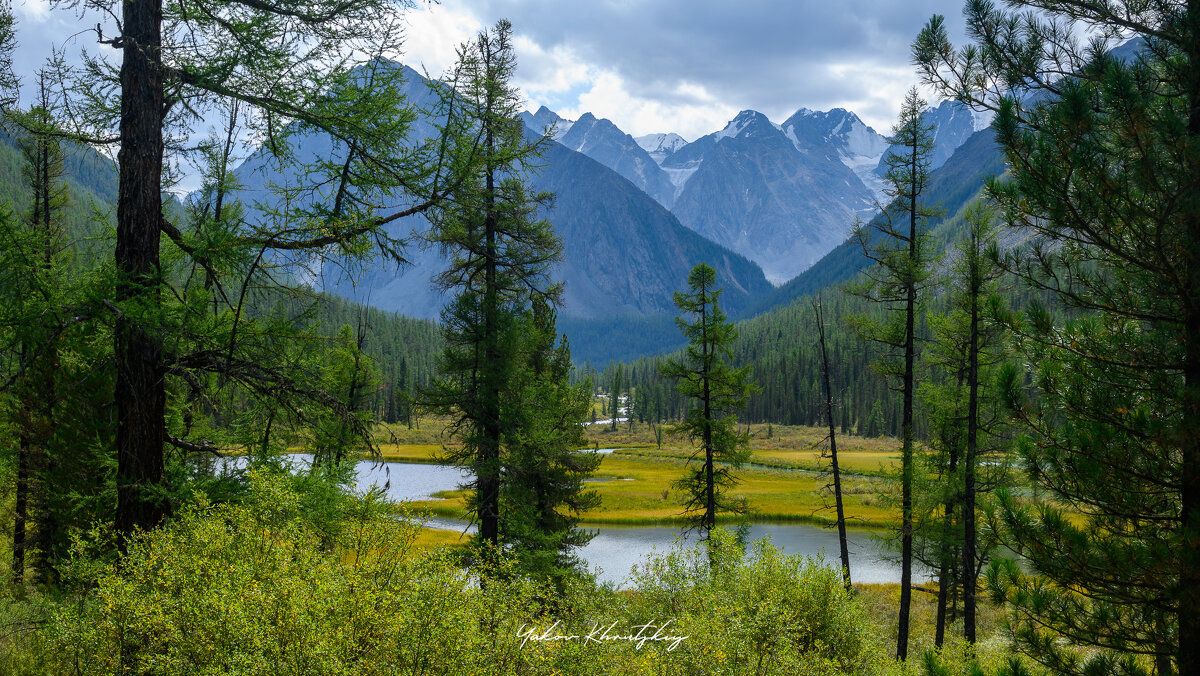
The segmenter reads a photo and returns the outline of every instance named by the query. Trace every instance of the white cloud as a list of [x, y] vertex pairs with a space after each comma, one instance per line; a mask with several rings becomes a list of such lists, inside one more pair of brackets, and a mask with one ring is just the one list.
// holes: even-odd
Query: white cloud
[[548, 105], [560, 101], [590, 84], [595, 78], [595, 71], [584, 63], [574, 51], [562, 44], [548, 50], [527, 37], [519, 34], [513, 38], [517, 54], [517, 71], [514, 82], [532, 102], [536, 101]]
[[401, 58], [404, 63], [419, 71], [425, 68], [432, 77], [438, 77], [451, 68], [455, 62], [457, 48], [463, 43], [473, 38], [483, 27], [478, 18], [468, 11], [447, 6], [452, 2], [445, 5], [430, 5], [421, 9], [408, 12], [405, 18], [407, 26]]
[[[830, 79], [859, 83], [855, 89], [858, 95], [852, 98], [832, 99], [823, 105], [810, 107], [830, 108], [839, 107], [853, 111], [868, 125], [883, 135], [890, 134], [906, 92], [914, 85], [918, 83], [918, 79], [912, 67], [906, 65], [888, 66], [876, 63], [847, 63], [829, 65], [826, 70]], [[924, 97], [935, 106], [937, 102], [925, 92]]]
[[19, 21], [18, 30], [21, 23], [27, 22], [36, 23], [42, 23], [49, 19], [51, 12], [50, 4], [48, 0], [21, 0], [13, 5], [14, 12]]
[[608, 118], [624, 131], [634, 136], [663, 132], [676, 132], [691, 141], [720, 128], [738, 112], [736, 107], [716, 100], [703, 86], [693, 83], [680, 83], [671, 94], [684, 98], [688, 102], [670, 103], [631, 94], [625, 82], [614, 71], [597, 71], [590, 88], [579, 95], [577, 103], [558, 112], [568, 118], [576, 118], [588, 111], [599, 117]]

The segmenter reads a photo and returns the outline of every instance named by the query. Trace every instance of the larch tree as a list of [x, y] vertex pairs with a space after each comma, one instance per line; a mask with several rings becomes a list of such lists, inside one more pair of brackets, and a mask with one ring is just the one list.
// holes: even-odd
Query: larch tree
[[939, 574], [935, 645], [941, 647], [949, 619], [950, 595], [962, 591], [963, 633], [968, 642], [976, 641], [977, 580], [995, 545], [993, 534], [981, 539], [977, 516], [987, 494], [1010, 483], [1009, 464], [1002, 452], [1009, 440], [1006, 419], [993, 381], [1002, 364], [1002, 334], [994, 317], [1004, 311], [1000, 282], [1004, 271], [998, 266], [996, 212], [979, 201], [968, 206], [964, 214], [965, 233], [952, 251], [948, 269], [939, 276], [946, 291], [946, 310], [930, 315], [931, 341], [923, 357], [930, 376], [917, 392], [928, 416], [930, 431], [920, 473], [925, 477], [917, 497], [917, 534], [921, 543], [919, 559]]
[[[913, 43], [913, 54], [927, 81], [944, 95], [997, 112], [993, 125], [1012, 178], [987, 185], [1009, 226], [1029, 237], [1029, 246], [1002, 259], [1005, 266], [1053, 304], [1035, 302], [1005, 321], [1029, 364], [1027, 373], [1012, 369], [1006, 378], [1008, 403], [1027, 432], [1017, 447], [1026, 471], [1045, 497], [1028, 506], [1010, 496], [1000, 503], [1005, 536], [1028, 560], [1027, 568], [997, 563], [988, 572], [993, 595], [1009, 603], [1011, 633], [1018, 647], [1056, 673], [1147, 673], [1200, 674], [1200, 2], [1174, 0], [1161, 2], [1089, 1], [1012, 2], [1039, 11], [1019, 14], [981, 2], [968, 2], [965, 12], [972, 44], [957, 50], [949, 42], [943, 18], [935, 15]], [[1038, 396], [1028, 398], [1022, 386], [1030, 378]], [[1083, 518], [1068, 516], [1067, 504]]]
[[535, 297], [526, 318], [524, 364], [509, 387], [519, 399], [513, 423], [505, 437], [504, 480], [501, 490], [501, 540], [513, 550], [521, 568], [530, 575], [560, 584], [569, 576], [578, 575], [583, 566], [574, 552], [589, 542], [595, 534], [578, 528], [579, 514], [599, 505], [599, 493], [585, 488], [584, 480], [598, 468], [602, 456], [586, 450], [583, 422], [591, 405], [591, 383], [586, 380], [574, 386], [569, 382], [572, 368], [568, 338], [556, 336], [556, 312], [544, 298]]
[[[37, 103], [29, 110], [12, 116], [24, 165], [22, 170], [31, 194], [31, 203], [26, 217], [8, 221], [0, 228], [6, 273], [3, 280], [6, 333], [12, 342], [5, 346], [17, 356], [12, 379], [4, 386], [17, 435], [17, 466], [12, 543], [12, 581], [17, 584], [23, 582], [28, 549], [43, 550], [38, 565], [44, 579], [50, 552], [48, 543], [60, 534], [50, 516], [47, 482], [52, 482], [56, 409], [58, 405], [59, 358], [65, 332], [72, 327], [59, 306], [65, 299], [57, 277], [65, 272], [66, 235], [61, 218], [69, 196], [62, 180], [64, 159], [63, 147], [56, 137], [55, 106], [43, 70], [38, 73]], [[34, 544], [29, 537], [31, 529], [40, 542]]]
[[66, 145], [60, 141], [61, 100], [44, 68], [37, 76], [33, 110], [8, 112], [8, 122], [24, 160], [24, 172], [31, 199], [28, 210], [0, 226], [1, 277], [0, 285], [0, 371], [0, 416], [15, 423], [18, 502], [14, 524], [14, 577], [23, 574], [25, 565], [32, 564], [38, 582], [54, 581], [58, 573], [57, 563], [69, 550], [71, 532], [112, 514], [110, 486], [96, 478], [105, 474], [111, 463], [111, 425], [104, 406], [111, 403], [111, 354], [106, 347], [111, 341], [103, 310], [91, 300], [110, 289], [102, 275], [91, 273], [73, 259], [80, 237], [68, 231], [67, 216], [73, 204], [63, 180]]
[[459, 50], [459, 64], [445, 83], [453, 89], [445, 124], [460, 145], [478, 149], [478, 161], [469, 167], [470, 177], [452, 192], [452, 199], [429, 235], [450, 260], [450, 267], [436, 278], [442, 289], [457, 293], [441, 314], [446, 347], [440, 362], [441, 375], [422, 395], [424, 407], [453, 416], [452, 432], [463, 444], [447, 457], [473, 472], [471, 505], [478, 528], [479, 543], [493, 554], [503, 547], [500, 522], [505, 438], [514, 433], [521, 418], [521, 395], [511, 389], [525, 367], [526, 315], [533, 297], [556, 303], [561, 291], [549, 278], [551, 265], [561, 257], [561, 244], [548, 222], [537, 218], [537, 210], [550, 202], [549, 194], [529, 192], [525, 180], [546, 137], [530, 142], [519, 119], [521, 97], [510, 81], [516, 64], [510, 24], [502, 20]]
[[887, 203], [872, 221], [855, 225], [854, 235], [873, 266], [866, 271], [864, 280], [850, 290], [871, 301], [883, 304], [889, 312], [882, 323], [861, 315], [852, 319], [855, 329], [860, 335], [883, 346], [887, 355], [877, 364], [884, 375], [899, 382], [895, 387], [902, 395], [901, 424], [901, 590], [898, 623], [897, 657], [902, 660], [907, 658], [913, 554], [913, 490], [914, 404], [916, 379], [918, 296], [930, 273], [931, 253], [925, 234], [925, 223], [938, 211], [924, 204], [923, 198], [929, 186], [931, 157], [934, 147], [933, 125], [924, 120], [925, 104], [914, 87], [907, 93], [897, 122], [888, 140], [893, 148], [884, 157]]
[[[200, 339], [182, 354], [167, 306], [177, 294], [168, 293], [183, 257], [205, 270], [207, 292], [217, 296], [235, 326], [246, 318], [222, 263], [231, 248], [260, 263], [292, 255], [310, 262], [332, 254], [366, 255], [372, 248], [400, 261], [401, 244], [387, 233], [387, 223], [432, 208], [456, 182], [445, 173], [444, 144], [407, 142], [415, 115], [400, 92], [401, 70], [383, 57], [400, 43], [407, 0], [259, 0], [163, 2], [159, 0], [81, 0], [59, 4], [66, 10], [89, 9], [113, 19], [94, 28], [103, 53], [87, 55], [82, 71], [59, 73], [73, 97], [71, 138], [102, 148], [115, 148], [119, 172], [115, 252], [116, 288], [108, 307], [114, 321], [117, 487], [115, 524], [122, 536], [157, 525], [170, 505], [164, 490], [165, 449], [168, 445], [186, 454], [207, 446], [168, 430], [171, 391], [202, 389], [208, 373], [242, 384], [264, 399], [280, 391], [332, 406], [330, 398], [289, 377], [287, 368], [273, 368], [278, 349], [261, 349], [255, 358], [238, 351], [242, 334], [224, 324], [226, 350]], [[292, 170], [300, 189], [280, 198], [262, 219], [231, 224], [220, 241], [204, 237], [206, 229], [191, 230], [164, 207], [163, 193], [175, 180], [168, 168], [194, 148], [185, 140], [200, 124], [200, 115], [234, 101], [241, 103], [248, 136], [261, 141], [260, 152]], [[333, 153], [313, 160], [293, 150], [310, 135], [327, 136]], [[243, 264], [241, 280], [251, 278]]]
[[749, 435], [740, 431], [736, 416], [756, 387], [748, 378], [750, 367], [732, 368], [729, 364], [731, 346], [737, 335], [737, 329], [726, 317], [718, 302], [722, 290], [716, 286], [716, 272], [708, 265], [702, 262], [689, 273], [687, 292], [676, 292], [673, 300], [684, 316], [676, 317], [676, 323], [689, 341], [681, 359], [668, 359], [659, 369], [660, 376], [675, 380], [677, 390], [691, 403], [682, 420], [671, 428], [672, 435], [685, 435], [696, 447], [689, 461], [693, 467], [674, 485], [685, 494], [689, 530], [698, 530], [706, 538], [715, 526], [719, 512], [745, 513], [745, 505], [728, 494], [738, 481], [732, 472], [749, 458]]

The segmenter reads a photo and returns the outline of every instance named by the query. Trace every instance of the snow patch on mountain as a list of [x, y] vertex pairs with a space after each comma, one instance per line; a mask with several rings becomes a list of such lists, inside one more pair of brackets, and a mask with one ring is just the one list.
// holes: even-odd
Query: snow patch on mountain
[[751, 123], [753, 118], [745, 114], [750, 111], [743, 111], [723, 128], [714, 134], [714, 138], [718, 141], [724, 138], [730, 138], [737, 137], [745, 127]]
[[852, 112], [838, 107], [829, 111], [815, 111], [802, 107], [783, 124], [784, 134], [800, 152], [805, 154], [825, 148], [832, 149], [843, 164], [857, 175], [876, 198], [882, 198], [883, 180], [873, 173], [888, 146], [885, 138], [863, 122]]
[[697, 160], [682, 167], [671, 168], [667, 167], [662, 167], [669, 179], [676, 189], [675, 194], [676, 198], [690, 177], [698, 170], [701, 164], [701, 160]]
[[980, 131], [989, 127], [994, 119], [996, 113], [988, 108], [983, 110], [972, 110], [973, 122], [973, 127], [976, 132]]
[[527, 128], [537, 133], [542, 133], [552, 125], [554, 130], [552, 137], [557, 141], [562, 139], [570, 130], [575, 122], [563, 118], [543, 105], [535, 113], [523, 112], [518, 116]]

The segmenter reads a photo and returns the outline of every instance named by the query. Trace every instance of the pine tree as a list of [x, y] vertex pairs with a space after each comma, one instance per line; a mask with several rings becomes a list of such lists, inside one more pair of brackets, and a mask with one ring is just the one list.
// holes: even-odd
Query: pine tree
[[891, 200], [876, 218], [868, 224], [857, 223], [854, 235], [868, 258], [876, 265], [866, 271], [866, 280], [851, 291], [888, 308], [889, 316], [881, 323], [861, 315], [853, 319], [858, 334], [883, 346], [889, 352], [879, 366], [886, 377], [897, 379], [902, 397], [901, 434], [901, 590], [898, 626], [897, 658], [904, 660], [907, 655], [911, 590], [913, 518], [913, 472], [915, 368], [917, 349], [918, 294], [930, 273], [930, 253], [924, 230], [926, 221], [938, 211], [923, 204], [922, 197], [929, 187], [931, 155], [934, 147], [933, 126], [925, 121], [922, 114], [926, 106], [913, 87], [908, 93], [889, 141], [895, 149], [885, 154], [884, 163], [887, 167], [885, 193]]
[[715, 528], [718, 511], [744, 513], [745, 505], [727, 495], [737, 481], [733, 473], [749, 456], [749, 435], [739, 431], [736, 415], [756, 386], [748, 380], [749, 366], [736, 369], [729, 367], [729, 350], [737, 335], [736, 327], [727, 320], [718, 303], [721, 289], [716, 288], [716, 271], [702, 262], [692, 270], [688, 279], [689, 292], [675, 292], [674, 302], [684, 315], [675, 320], [689, 341], [682, 359], [669, 359], [659, 368], [662, 376], [675, 380], [677, 391], [692, 402], [683, 420], [671, 428], [672, 435], [685, 435], [698, 446], [689, 460], [689, 465], [699, 459], [699, 465], [676, 483], [676, 488], [686, 494], [685, 513], [689, 518], [689, 529], [699, 530], [705, 538]]
[[[1006, 398], [1028, 433], [1017, 446], [1026, 471], [1042, 497], [1027, 507], [1011, 495], [1001, 501], [1000, 515], [1007, 539], [1028, 561], [1027, 573], [1013, 563], [992, 565], [988, 583], [997, 597], [1010, 603], [1014, 644], [1057, 673], [1144, 673], [1147, 659], [1158, 673], [1200, 673], [1200, 18], [1195, 2], [1021, 2], [1040, 11], [1018, 15], [985, 3], [969, 2], [965, 12], [974, 46], [952, 49], [941, 16], [931, 19], [912, 47], [926, 80], [945, 95], [997, 111], [993, 126], [1010, 168], [1011, 179], [987, 184], [1009, 227], [1028, 237], [1029, 246], [1004, 258], [1004, 266], [1053, 303], [1034, 302], [1005, 320], [1030, 368], [1005, 371]], [[1124, 47], [1125, 59], [1109, 53], [1109, 47], [1133, 34], [1139, 39]], [[1070, 504], [1083, 518], [1068, 517], [1061, 506]], [[1025, 397], [1026, 377], [1032, 381], [1037, 396]]]

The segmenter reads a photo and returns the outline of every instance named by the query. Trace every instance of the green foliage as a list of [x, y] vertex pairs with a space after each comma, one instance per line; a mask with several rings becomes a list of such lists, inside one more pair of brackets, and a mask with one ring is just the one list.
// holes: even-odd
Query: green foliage
[[[552, 304], [558, 301], [562, 289], [549, 281], [550, 266], [561, 257], [561, 243], [548, 222], [534, 217], [551, 196], [527, 192], [525, 176], [547, 139], [529, 143], [519, 119], [519, 94], [510, 82], [516, 64], [510, 23], [502, 21], [459, 50], [459, 63], [446, 85], [452, 89], [445, 127], [459, 145], [478, 149], [478, 163], [465, 170], [469, 178], [453, 191], [452, 200], [428, 236], [450, 258], [450, 267], [436, 278], [441, 288], [458, 293], [441, 314], [445, 344], [438, 379], [421, 394], [423, 406], [453, 417], [451, 432], [461, 442], [446, 458], [473, 471], [471, 506], [479, 526], [480, 552], [490, 557], [509, 545], [526, 547], [527, 563], [553, 575], [570, 562], [566, 551], [587, 541], [557, 509], [578, 509], [588, 502], [579, 496], [581, 477], [593, 466], [590, 460], [571, 456], [585, 410], [582, 392], [569, 389], [563, 355], [552, 356], [554, 340]], [[506, 533], [514, 537], [512, 543], [501, 540]], [[511, 507], [532, 497], [533, 502]]]
[[507, 452], [502, 460], [506, 479], [501, 490], [501, 536], [523, 573], [563, 585], [566, 577], [579, 574], [583, 567], [572, 551], [588, 543], [594, 534], [578, 528], [578, 515], [599, 504], [599, 495], [593, 490], [584, 490], [584, 481], [600, 464], [600, 455], [580, 449], [586, 445], [582, 423], [591, 407], [591, 383], [586, 381], [575, 386], [569, 383], [571, 368], [570, 348], [564, 335], [556, 346], [555, 314], [547, 303], [535, 299], [524, 334], [528, 343], [528, 361], [509, 388], [522, 399], [514, 408], [517, 419], [505, 438]]
[[[325, 369], [323, 388], [336, 398], [338, 414], [316, 420], [313, 429], [312, 451], [316, 462], [339, 462], [348, 457], [356, 457], [374, 450], [369, 439], [356, 434], [356, 428], [367, 428], [374, 417], [365, 407], [365, 403], [378, 385], [378, 375], [376, 367], [363, 351], [367, 329], [360, 320], [356, 331], [346, 324], [339, 329], [328, 357], [329, 362]], [[359, 424], [352, 426], [347, 424], [346, 417], [356, 417]]]
[[483, 592], [468, 575], [443, 557], [420, 557], [409, 548], [417, 529], [411, 522], [394, 518], [368, 495], [351, 502], [341, 515], [345, 525], [331, 542], [313, 524], [302, 500], [282, 476], [255, 474], [249, 499], [243, 504], [213, 505], [201, 497], [181, 511], [171, 523], [133, 542], [120, 564], [103, 568], [87, 583], [95, 588], [88, 596], [59, 606], [48, 633], [56, 644], [58, 666], [80, 674], [125, 673], [193, 674], [204, 673], [285, 674], [516, 673], [526, 660], [515, 644], [518, 627], [535, 611], [534, 586], [519, 580]]
[[745, 512], [745, 506], [728, 498], [728, 490], [737, 483], [732, 471], [749, 457], [748, 434], [739, 431], [736, 413], [745, 406], [746, 399], [756, 386], [748, 380], [749, 367], [734, 369], [728, 365], [730, 345], [736, 338], [736, 329], [718, 305], [721, 289], [715, 288], [716, 276], [712, 268], [702, 263], [694, 268], [688, 278], [689, 292], [675, 292], [675, 303], [686, 316], [677, 319], [677, 324], [689, 341], [682, 360], [667, 360], [659, 369], [663, 377], [675, 380], [678, 392], [692, 402], [683, 419], [670, 430], [673, 435], [684, 435], [698, 446], [691, 460], [700, 459], [699, 467], [690, 470], [675, 486], [686, 495], [685, 513], [691, 516], [688, 528], [699, 529], [706, 537], [715, 526], [718, 511]]
[[768, 541], [760, 541], [747, 557], [730, 532], [721, 528], [710, 531], [706, 554], [700, 550], [676, 551], [652, 558], [632, 577], [639, 591], [629, 598], [633, 618], [672, 618], [671, 633], [688, 636], [662, 665], [662, 673], [877, 674], [886, 668], [881, 652], [867, 626], [865, 616], [843, 585], [839, 572], [818, 559], [784, 555]]
[[[0, 657], [10, 673], [305, 674], [694, 674], [879, 674], [889, 669], [862, 608], [841, 585], [837, 572], [815, 560], [784, 555], [765, 541], [748, 558], [729, 532], [714, 530], [705, 552], [676, 550], [650, 559], [633, 578], [637, 591], [619, 592], [572, 580], [555, 590], [522, 577], [503, 559], [486, 586], [443, 555], [418, 553], [411, 544], [417, 528], [369, 496], [346, 498], [339, 510], [344, 527], [329, 540], [287, 475], [255, 471], [245, 502], [215, 505], [199, 495], [164, 526], [136, 538], [119, 562], [90, 559], [89, 542], [111, 538], [112, 532], [96, 531], [76, 544], [77, 559], [67, 574], [75, 594], [30, 604], [0, 606], [6, 626], [23, 628], [24, 639]], [[587, 635], [628, 636], [645, 624], [676, 641], [584, 640]], [[547, 632], [576, 638], [541, 641], [530, 638]]]
[[883, 161], [887, 168], [885, 193], [891, 200], [881, 211], [881, 216], [866, 224], [856, 223], [853, 236], [874, 265], [866, 270], [861, 281], [850, 287], [850, 292], [885, 308], [883, 320], [859, 315], [850, 319], [853, 329], [863, 338], [882, 346], [885, 352], [875, 365], [882, 374], [893, 381], [902, 398], [901, 419], [900, 507], [901, 591], [897, 657], [903, 660], [907, 655], [912, 553], [914, 460], [913, 454], [916, 431], [914, 422], [915, 362], [918, 351], [918, 326], [923, 289], [930, 274], [933, 257], [927, 233], [928, 219], [939, 211], [926, 206], [923, 201], [930, 179], [930, 159], [934, 146], [933, 125], [926, 124], [922, 116], [925, 106], [914, 87], [907, 94], [889, 142], [901, 150], [888, 152]]
[[928, 420], [930, 436], [917, 460], [919, 470], [914, 477], [914, 516], [915, 558], [939, 573], [939, 640], [945, 628], [947, 592], [957, 599], [959, 586], [963, 591], [968, 635], [973, 641], [975, 583], [996, 545], [995, 533], [979, 534], [974, 514], [988, 510], [992, 491], [1015, 483], [1005, 449], [1010, 436], [1007, 412], [993, 382], [1004, 357], [1001, 328], [991, 317], [1006, 307], [999, 294], [1002, 271], [995, 262], [997, 256], [995, 212], [977, 202], [966, 210], [967, 235], [952, 252], [952, 263], [942, 278], [949, 291], [947, 311], [930, 315], [932, 338], [923, 356], [929, 378], [917, 390]]
[[[912, 47], [926, 80], [945, 95], [997, 110], [994, 128], [1011, 167], [1011, 180], [988, 183], [1010, 226], [1032, 239], [1027, 251], [1003, 258], [1002, 264], [1054, 300], [1004, 317], [1028, 366], [1024, 372], [1004, 372], [1005, 396], [1027, 432], [1017, 447], [1027, 474], [1041, 491], [1032, 501], [1003, 495], [999, 512], [1009, 541], [1028, 559], [1028, 569], [997, 563], [988, 577], [994, 595], [1012, 605], [1011, 631], [1016, 646], [1055, 673], [1195, 673], [1200, 667], [1200, 317], [1200, 154], [1200, 88], [1196, 10], [1190, 3], [1086, 2], [1011, 3], [1040, 9], [1029, 15], [971, 1], [965, 12], [973, 44], [957, 50], [950, 45], [942, 17], [933, 16]], [[1138, 39], [1122, 47], [1123, 57], [1108, 52], [1111, 46], [1132, 36]]]

